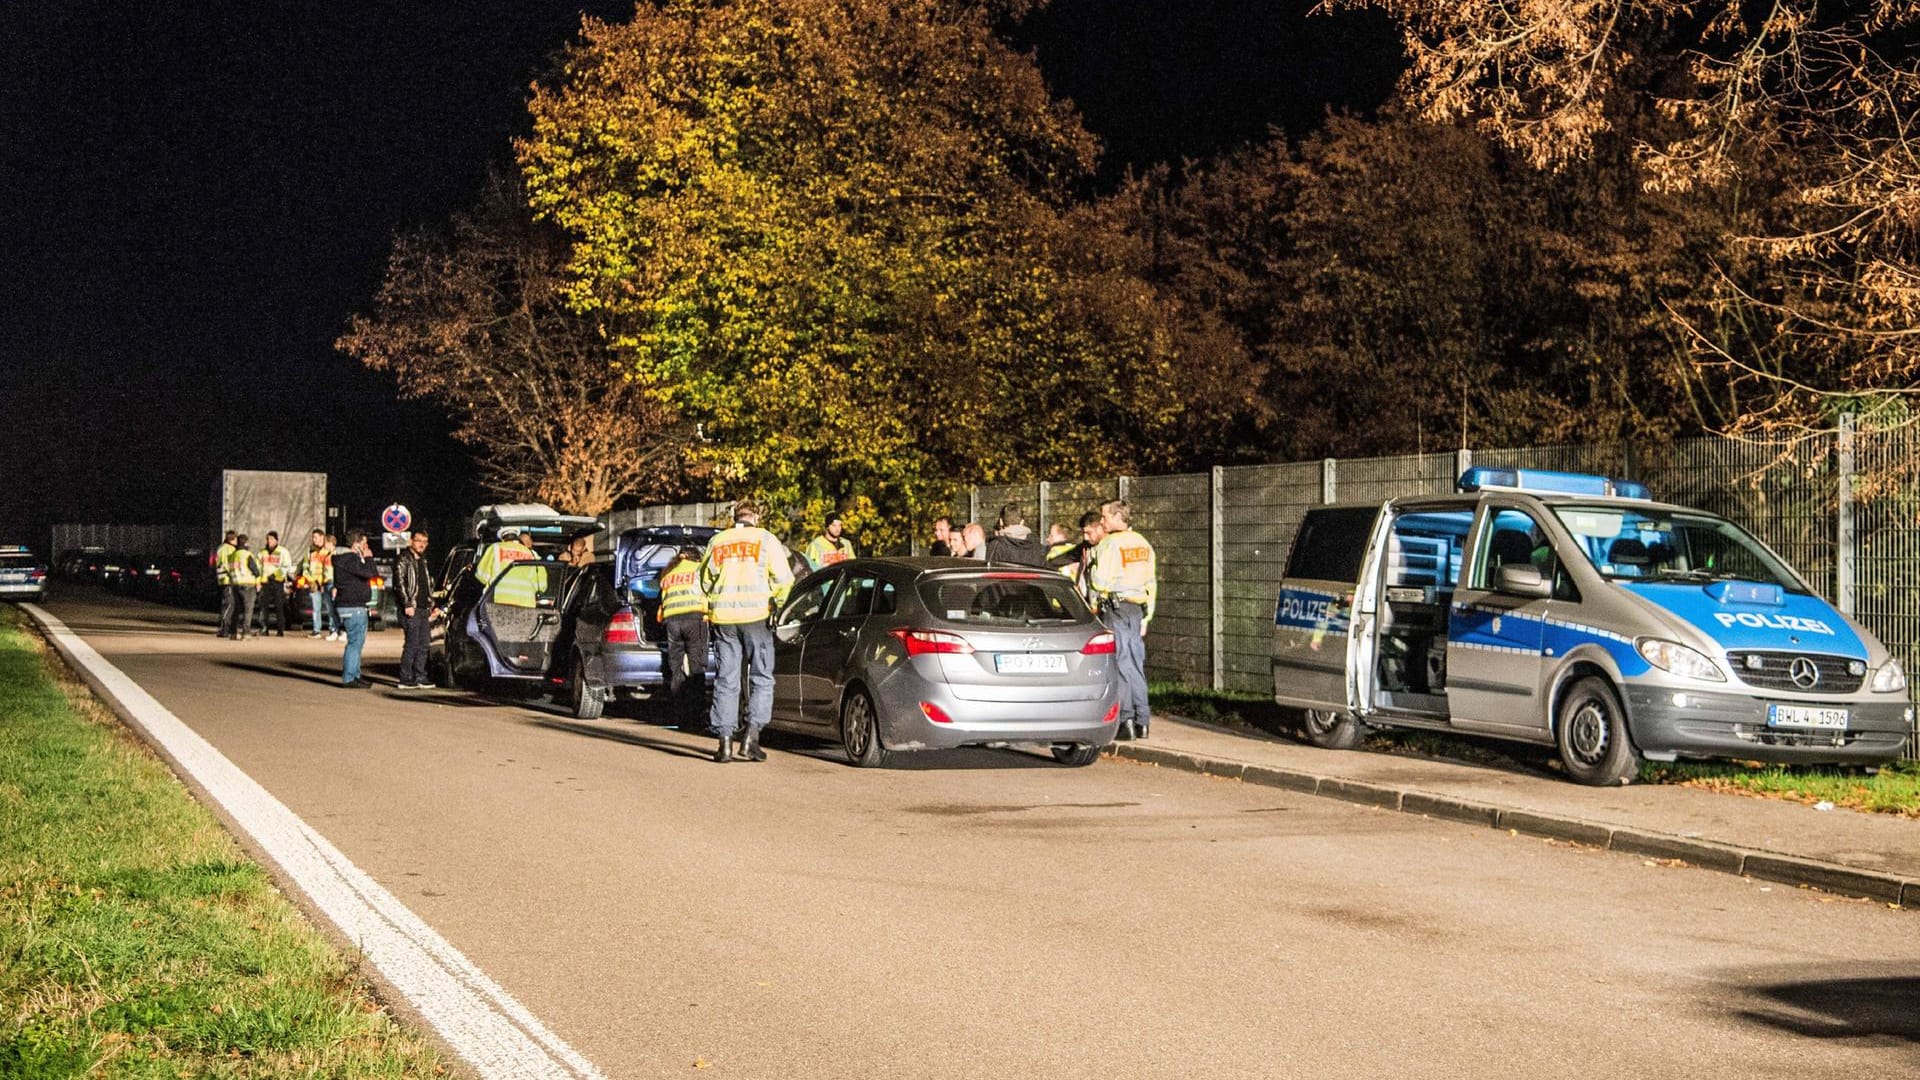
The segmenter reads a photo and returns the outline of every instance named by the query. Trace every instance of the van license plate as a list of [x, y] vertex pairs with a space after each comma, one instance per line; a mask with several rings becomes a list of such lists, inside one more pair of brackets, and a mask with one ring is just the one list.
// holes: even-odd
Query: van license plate
[[996, 671], [1005, 674], [1064, 674], [1068, 671], [1065, 655], [1050, 653], [1004, 653], [995, 655]]
[[1775, 704], [1768, 705], [1768, 727], [1787, 727], [1846, 730], [1849, 722], [1849, 713], [1847, 709], [1820, 708]]

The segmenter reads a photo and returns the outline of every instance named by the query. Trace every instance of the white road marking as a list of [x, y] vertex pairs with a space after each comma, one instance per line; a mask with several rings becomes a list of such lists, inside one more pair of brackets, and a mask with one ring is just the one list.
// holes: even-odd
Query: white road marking
[[116, 707], [197, 782], [365, 956], [460, 1056], [488, 1080], [606, 1080], [601, 1073], [442, 937], [306, 823], [50, 613], [34, 604], [23, 605], [70, 663], [85, 671]]

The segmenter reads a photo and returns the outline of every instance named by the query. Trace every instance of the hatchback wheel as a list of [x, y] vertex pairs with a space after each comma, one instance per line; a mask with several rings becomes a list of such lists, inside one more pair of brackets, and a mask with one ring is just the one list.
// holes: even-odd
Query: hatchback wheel
[[1058, 763], [1069, 767], [1084, 767], [1098, 760], [1101, 754], [1101, 748], [1097, 745], [1081, 743], [1055, 744], [1051, 747], [1051, 754]]
[[878, 716], [871, 699], [865, 691], [858, 689], [848, 690], [842, 709], [841, 722], [842, 744], [850, 763], [857, 767], [868, 768], [883, 767], [891, 756], [882, 744], [878, 730]]

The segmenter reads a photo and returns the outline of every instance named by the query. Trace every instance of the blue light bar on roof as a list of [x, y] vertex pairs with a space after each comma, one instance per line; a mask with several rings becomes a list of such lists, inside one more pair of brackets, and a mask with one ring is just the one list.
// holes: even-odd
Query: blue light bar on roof
[[1589, 474], [1540, 470], [1487, 467], [1474, 467], [1463, 473], [1457, 482], [1457, 490], [1464, 492], [1491, 490], [1518, 490], [1539, 493], [1612, 497], [1647, 500], [1652, 498], [1650, 490], [1642, 483]]

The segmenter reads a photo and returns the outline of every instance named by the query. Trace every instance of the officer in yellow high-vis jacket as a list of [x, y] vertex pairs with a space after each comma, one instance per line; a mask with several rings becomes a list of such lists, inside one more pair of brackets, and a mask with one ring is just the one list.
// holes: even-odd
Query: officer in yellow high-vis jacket
[[225, 534], [223, 541], [216, 549], [211, 559], [220, 595], [221, 613], [218, 637], [229, 638], [234, 634], [234, 618], [238, 598], [232, 586], [229, 565], [237, 533], [229, 529]]
[[249, 541], [247, 535], [241, 534], [236, 537], [226, 562], [231, 590], [235, 597], [235, 622], [232, 640], [244, 639], [250, 632], [259, 579], [258, 561], [248, 546]]
[[492, 586], [499, 579], [491, 598], [494, 603], [532, 609], [548, 584], [547, 570], [537, 569], [511, 574], [502, 579], [501, 574], [516, 562], [539, 558], [517, 528], [507, 527], [500, 530], [498, 542], [490, 545], [481, 553], [476, 565], [476, 577], [483, 586]]
[[714, 761], [732, 761], [732, 737], [738, 723], [743, 669], [749, 685], [745, 737], [740, 756], [753, 762], [766, 760], [759, 744], [760, 731], [771, 719], [773, 695], [773, 637], [768, 621], [774, 606], [783, 602], [794, 581], [785, 546], [770, 532], [759, 527], [759, 512], [752, 503], [741, 501], [734, 507], [734, 525], [711, 538], [701, 565], [700, 583], [709, 601], [718, 666], [709, 721], [719, 740]]
[[709, 648], [708, 599], [700, 581], [703, 550], [696, 545], [681, 546], [674, 561], [666, 568], [660, 579], [660, 605], [658, 614], [665, 632], [665, 658], [668, 689], [679, 726], [687, 732], [707, 727], [706, 674]]
[[287, 618], [286, 586], [298, 573], [295, 557], [289, 550], [280, 545], [277, 531], [269, 531], [258, 555], [261, 582], [259, 600], [259, 611], [262, 635], [271, 629], [284, 638]]
[[804, 555], [811, 569], [818, 570], [856, 557], [856, 551], [852, 542], [844, 536], [844, 523], [838, 514], [829, 517], [825, 524], [823, 534], [815, 537], [804, 550]]
[[1146, 738], [1151, 716], [1144, 666], [1145, 656], [1144, 638], [1157, 600], [1157, 570], [1155, 553], [1149, 542], [1130, 527], [1130, 508], [1126, 502], [1117, 500], [1103, 504], [1100, 512], [1106, 533], [1092, 552], [1086, 574], [1086, 585], [1104, 621], [1116, 640], [1115, 664], [1121, 685], [1118, 720], [1123, 737]]

